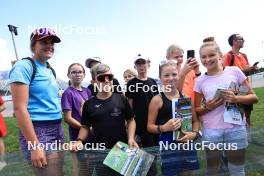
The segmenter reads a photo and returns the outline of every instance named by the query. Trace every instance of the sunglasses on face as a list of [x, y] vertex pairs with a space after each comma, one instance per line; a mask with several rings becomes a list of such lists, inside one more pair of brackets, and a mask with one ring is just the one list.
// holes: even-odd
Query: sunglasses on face
[[235, 40], [240, 41], [244, 41], [244, 39], [242, 38], [238, 38]]
[[98, 81], [101, 82], [105, 82], [107, 77], [108, 81], [112, 81], [114, 77], [113, 74], [101, 74], [103, 75], [98, 75], [97, 78]]
[[32, 38], [31, 36], [31, 40], [37, 35], [44, 36], [49, 35], [54, 36], [52, 35], [56, 36], [56, 35], [55, 31], [49, 28], [38, 28], [40, 29], [36, 29], [33, 33]]

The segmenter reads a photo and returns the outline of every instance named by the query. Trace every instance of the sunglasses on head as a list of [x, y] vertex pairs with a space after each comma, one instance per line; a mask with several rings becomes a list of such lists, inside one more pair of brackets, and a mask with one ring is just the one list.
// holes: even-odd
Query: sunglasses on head
[[159, 65], [160, 67], [164, 65], [171, 64], [177, 64], [177, 62], [173, 60], [163, 60], [161, 61], [160, 61]]
[[38, 29], [37, 29], [33, 31], [33, 36], [32, 34], [31, 40], [37, 35], [41, 36], [52, 35], [56, 36], [56, 35], [55, 31], [49, 28], [40, 28]]
[[101, 82], [105, 82], [106, 81], [106, 77], [109, 81], [112, 81], [114, 77], [113, 74], [101, 74], [103, 75], [98, 75], [97, 78], [98, 81]]

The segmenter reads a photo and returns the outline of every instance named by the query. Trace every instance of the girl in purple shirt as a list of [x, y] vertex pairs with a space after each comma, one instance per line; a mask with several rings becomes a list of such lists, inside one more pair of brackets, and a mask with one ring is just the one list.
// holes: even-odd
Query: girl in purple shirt
[[85, 101], [89, 99], [91, 96], [91, 92], [86, 88], [81, 85], [83, 80], [85, 76], [85, 72], [84, 68], [81, 64], [77, 63], [74, 63], [69, 66], [67, 76], [69, 77], [70, 81], [70, 85], [63, 93], [61, 102], [62, 108], [64, 114], [64, 118], [65, 122], [69, 125], [69, 133], [71, 142], [76, 140], [78, 136], [79, 130], [81, 128], [81, 124], [80, 123], [82, 111], [82, 107]]
[[[69, 66], [67, 76], [69, 77], [70, 81], [70, 85], [64, 92], [62, 96], [61, 104], [65, 122], [69, 125], [69, 131], [70, 141], [74, 141], [77, 139], [81, 125], [80, 120], [81, 122], [82, 107], [85, 101], [89, 99], [91, 97], [91, 93], [89, 89], [86, 88], [81, 86], [83, 80], [85, 76], [85, 72], [84, 68], [81, 64], [77, 63], [74, 63]], [[72, 157], [73, 162], [72, 163], [72, 175], [78, 175], [77, 163], [77, 159], [76, 154], [73, 154]]]

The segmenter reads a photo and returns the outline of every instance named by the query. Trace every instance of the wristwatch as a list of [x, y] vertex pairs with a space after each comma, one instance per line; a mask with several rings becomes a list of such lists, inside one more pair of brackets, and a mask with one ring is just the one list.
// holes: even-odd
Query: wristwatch
[[157, 125], [157, 130], [159, 134], [162, 133], [160, 127], [160, 125]]
[[192, 132], [196, 133], [196, 137], [192, 140], [196, 140], [201, 137], [200, 132], [198, 131], [192, 131]]

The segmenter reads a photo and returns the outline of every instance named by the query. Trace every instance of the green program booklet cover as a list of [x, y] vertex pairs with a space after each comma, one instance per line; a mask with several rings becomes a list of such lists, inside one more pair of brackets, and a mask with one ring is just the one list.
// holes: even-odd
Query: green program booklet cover
[[173, 134], [173, 140], [177, 140], [180, 136], [182, 131], [192, 131], [192, 105], [191, 98], [175, 98], [177, 99], [172, 99], [172, 113], [173, 113], [172, 117], [175, 118], [179, 118], [182, 120], [181, 123], [181, 131], [180, 130], [176, 130]]
[[128, 145], [124, 143], [119, 141], [115, 145], [110, 151], [103, 163], [104, 164], [122, 175], [127, 176], [146, 176], [152, 163], [154, 159], [154, 156], [138, 148], [134, 148], [130, 149]]

